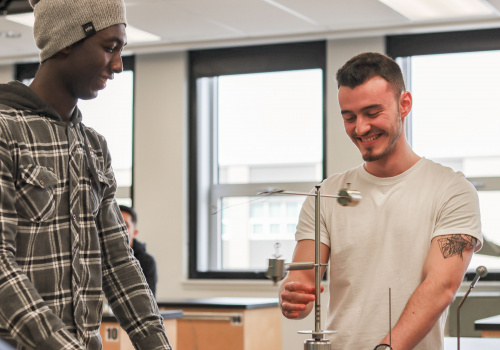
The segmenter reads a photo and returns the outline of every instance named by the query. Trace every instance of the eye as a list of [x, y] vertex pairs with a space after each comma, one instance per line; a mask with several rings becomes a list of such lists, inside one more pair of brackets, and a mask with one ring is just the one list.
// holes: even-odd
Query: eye
[[344, 122], [346, 122], [350, 123], [355, 121], [356, 119], [356, 115], [350, 114], [344, 114], [343, 116]]
[[104, 47], [104, 50], [109, 53], [113, 53], [115, 51], [116, 47], [117, 46], [107, 46], [109, 47]]
[[367, 116], [371, 118], [375, 117], [380, 113], [379, 109], [378, 111], [371, 111], [366, 113]]

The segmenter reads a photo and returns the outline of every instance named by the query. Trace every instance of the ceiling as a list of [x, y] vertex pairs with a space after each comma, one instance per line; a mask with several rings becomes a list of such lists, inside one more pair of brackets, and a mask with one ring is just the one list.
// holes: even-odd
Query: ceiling
[[[127, 47], [127, 51], [137, 53], [181, 50], [281, 42], [344, 38], [364, 36], [452, 30], [500, 27], [500, 0], [485, 0], [497, 13], [483, 17], [412, 22], [377, 0], [126, 0], [128, 23], [137, 28], [160, 36], [161, 40], [153, 43], [131, 44]], [[6, 20], [4, 16], [0, 16], [0, 63], [31, 60], [36, 59], [38, 54], [32, 35], [32, 28]], [[12, 0], [11, 5], [18, 2], [28, 0]]]

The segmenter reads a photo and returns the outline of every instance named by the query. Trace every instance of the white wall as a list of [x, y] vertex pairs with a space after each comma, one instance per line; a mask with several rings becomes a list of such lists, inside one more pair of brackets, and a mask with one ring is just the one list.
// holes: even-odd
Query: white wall
[[[136, 57], [134, 184], [135, 206], [139, 216], [139, 227], [142, 240], [147, 243], [148, 249], [156, 258], [159, 271], [157, 299], [176, 298], [199, 298], [229, 296], [252, 297], [277, 297], [277, 287], [269, 281], [247, 282], [215, 281], [190, 281], [186, 280], [187, 270], [188, 199], [187, 138], [188, 125], [187, 116], [187, 52], [173, 52], [160, 54], [140, 55]], [[358, 152], [344, 132], [340, 111], [337, 104], [337, 91], [335, 76], [336, 70], [355, 54], [365, 51], [384, 52], [384, 39], [380, 37], [328, 41], [327, 53], [327, 173], [340, 172], [360, 164], [361, 158]], [[296, 334], [300, 330], [310, 330], [315, 327], [312, 315], [304, 320], [298, 321], [283, 320], [283, 350], [302, 350], [306, 336]], [[0, 82], [6, 82], [12, 79], [12, 66], [0, 66]], [[325, 312], [328, 298], [323, 296], [322, 303]]]
[[0, 65], [0, 83], [5, 83], [10, 81], [13, 79], [14, 75], [13, 71], [14, 67], [13, 65]]
[[346, 39], [329, 41], [327, 47], [327, 150], [327, 173], [331, 174], [345, 171], [362, 163], [362, 158], [356, 147], [345, 133], [340, 108], [338, 104], [337, 95], [338, 91], [335, 77], [337, 70], [347, 62], [352, 57], [360, 53], [369, 51], [385, 53], [385, 41], [384, 37], [371, 37], [367, 38]]

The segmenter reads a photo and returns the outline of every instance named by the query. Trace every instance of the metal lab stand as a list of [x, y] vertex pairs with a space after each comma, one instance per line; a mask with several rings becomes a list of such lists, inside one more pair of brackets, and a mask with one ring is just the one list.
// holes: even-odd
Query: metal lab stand
[[336, 333], [335, 331], [321, 330], [321, 307], [320, 303], [321, 283], [321, 267], [327, 264], [321, 264], [320, 247], [321, 249], [320, 232], [320, 220], [321, 216], [320, 201], [322, 197], [336, 198], [339, 204], [343, 206], [354, 206], [358, 204], [362, 197], [358, 191], [350, 190], [347, 183], [347, 187], [339, 191], [338, 196], [326, 195], [320, 194], [320, 185], [316, 186], [316, 193], [303, 193], [280, 191], [275, 191], [269, 192], [266, 194], [296, 195], [315, 196], [315, 262], [301, 262], [285, 264], [284, 259], [279, 259], [277, 255], [274, 259], [269, 259], [269, 266], [266, 276], [276, 282], [284, 278], [286, 274], [286, 270], [296, 270], [315, 269], [315, 303], [314, 307], [315, 317], [315, 327], [314, 331], [299, 331], [300, 334], [312, 334], [312, 339], [307, 339], [304, 343], [304, 350], [331, 350], [331, 342], [323, 336], [326, 334]]

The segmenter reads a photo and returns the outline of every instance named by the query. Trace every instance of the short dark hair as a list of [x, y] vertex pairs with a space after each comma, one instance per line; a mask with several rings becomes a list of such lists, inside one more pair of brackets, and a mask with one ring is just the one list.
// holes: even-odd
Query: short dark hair
[[120, 211], [123, 212], [127, 213], [131, 215], [132, 221], [135, 224], [137, 224], [137, 216], [136, 212], [133, 208], [123, 205], [119, 205]]
[[352, 89], [363, 84], [372, 78], [379, 76], [388, 82], [397, 97], [406, 90], [402, 73], [398, 64], [391, 58], [383, 54], [372, 52], [365, 52], [353, 57], [338, 70], [336, 76], [338, 87], [346, 86]]

